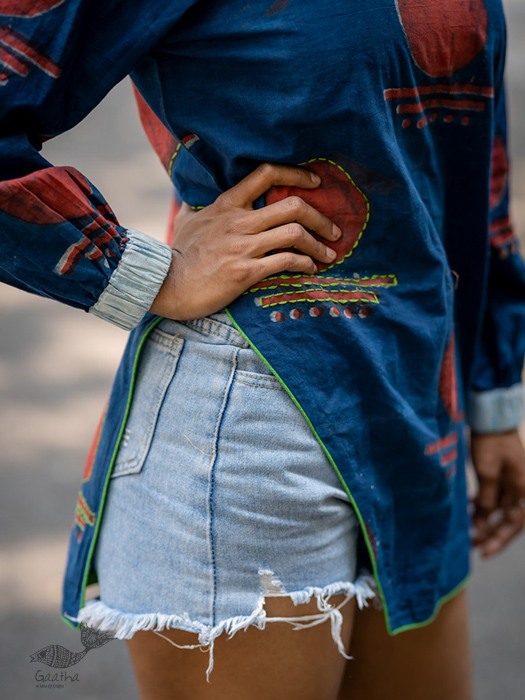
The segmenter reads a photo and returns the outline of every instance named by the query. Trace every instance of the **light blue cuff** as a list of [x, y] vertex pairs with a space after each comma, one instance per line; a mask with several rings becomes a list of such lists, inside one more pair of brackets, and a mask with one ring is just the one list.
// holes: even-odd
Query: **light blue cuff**
[[129, 229], [128, 234], [129, 239], [120, 261], [111, 276], [108, 284], [89, 312], [126, 330], [130, 330], [138, 324], [149, 310], [167, 275], [172, 259], [172, 252], [169, 246], [137, 230]]
[[483, 433], [498, 432], [515, 429], [520, 425], [524, 416], [524, 402], [523, 385], [519, 383], [507, 388], [502, 388], [479, 392], [470, 392], [467, 421], [474, 431]]

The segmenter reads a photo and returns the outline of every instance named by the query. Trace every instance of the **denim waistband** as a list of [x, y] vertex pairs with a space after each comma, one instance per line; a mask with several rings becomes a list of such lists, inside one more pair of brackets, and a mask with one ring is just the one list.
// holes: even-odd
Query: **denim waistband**
[[205, 335], [218, 336], [228, 343], [243, 348], [249, 348], [249, 344], [238, 330], [234, 326], [232, 321], [225, 311], [221, 311], [202, 318], [180, 321], [173, 321], [169, 319], [163, 319], [159, 328], [164, 332], [176, 335], [180, 333], [180, 323]]

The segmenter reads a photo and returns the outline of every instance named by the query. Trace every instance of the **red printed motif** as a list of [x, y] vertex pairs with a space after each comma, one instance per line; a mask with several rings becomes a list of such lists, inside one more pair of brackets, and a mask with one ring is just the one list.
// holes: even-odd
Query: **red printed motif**
[[[507, 190], [509, 171], [509, 165], [506, 147], [503, 139], [500, 135], [496, 135], [493, 144], [491, 161], [490, 204], [491, 210], [495, 210], [502, 202]], [[491, 247], [500, 258], [505, 258], [518, 251], [518, 244], [510, 217], [506, 215], [491, 221], [489, 228], [489, 242]]]
[[506, 192], [509, 170], [509, 166], [506, 148], [501, 136], [497, 135], [494, 140], [493, 144], [491, 162], [490, 206], [491, 209], [495, 209], [501, 202]]
[[395, 0], [399, 19], [406, 37], [412, 58], [419, 69], [431, 78], [442, 78], [439, 84], [385, 89], [384, 100], [397, 102], [396, 113], [402, 116], [401, 125], [404, 130], [413, 127], [421, 130], [436, 122], [469, 126], [475, 113], [485, 112], [489, 99], [494, 99], [494, 90], [492, 86], [477, 85], [471, 82], [457, 82], [448, 84], [446, 80], [471, 63], [485, 47], [487, 39], [488, 15], [484, 0], [427, 0], [423, 3], [418, 0]]
[[29, 38], [8, 26], [0, 26], [0, 86], [6, 83], [12, 75], [26, 77], [29, 72], [31, 66], [34, 66], [52, 78], [57, 78], [61, 72], [61, 68], [35, 45]]
[[[317, 158], [302, 164], [321, 177], [321, 184], [316, 190], [307, 190], [291, 187], [272, 187], [266, 197], [267, 204], [275, 203], [287, 197], [297, 195], [323, 213], [341, 228], [343, 236], [336, 242], [329, 245], [338, 253], [335, 261], [330, 264], [317, 262], [319, 273], [315, 275], [284, 274], [266, 278], [245, 293], [267, 292], [254, 299], [256, 305], [263, 308], [302, 303], [331, 303], [329, 315], [334, 318], [368, 318], [371, 308], [365, 309], [363, 305], [379, 304], [379, 293], [369, 288], [386, 288], [397, 286], [397, 277], [392, 274], [380, 274], [363, 277], [356, 273], [349, 277], [337, 275], [337, 266], [352, 255], [360, 243], [370, 217], [370, 206], [367, 198], [347, 172], [337, 163], [324, 158]], [[319, 318], [324, 315], [324, 307], [317, 305], [308, 310], [295, 307], [289, 313], [289, 319], [296, 320], [306, 317]], [[283, 322], [287, 317], [283, 311], [272, 311], [269, 318], [275, 322]], [[353, 305], [356, 313], [345, 308], [344, 312], [334, 305]]]
[[355, 184], [348, 174], [338, 164], [322, 159], [317, 159], [307, 164], [309, 170], [318, 174], [321, 178], [323, 184], [314, 190], [308, 190], [292, 187], [272, 187], [266, 195], [266, 204], [271, 204], [291, 196], [299, 196], [305, 201], [319, 211], [329, 217], [337, 225], [341, 228], [343, 235], [337, 242], [329, 244], [337, 253], [337, 257], [333, 264], [318, 263], [318, 270], [322, 272], [331, 268], [351, 256], [354, 250], [358, 245], [369, 220], [369, 204], [363, 193]]
[[56, 272], [61, 275], [72, 273], [83, 256], [91, 260], [102, 260], [115, 254], [114, 247], [115, 240], [121, 248], [128, 240], [117, 229], [118, 222], [110, 207], [95, 196], [87, 179], [72, 167], [53, 167], [36, 171], [22, 178], [1, 182], [0, 187], [0, 210], [25, 222], [43, 225], [56, 225], [69, 221], [75, 223], [79, 229], [79, 239], [66, 250], [56, 266]]
[[463, 414], [459, 409], [459, 399], [455, 352], [455, 337], [453, 333], [443, 356], [439, 382], [439, 391], [440, 397], [451, 419], [456, 422], [460, 422], [463, 418]]
[[66, 0], [0, 0], [0, 15], [5, 15], [15, 17], [25, 17], [29, 18], [38, 16], [44, 14], [57, 7], [63, 4]]
[[489, 227], [489, 241], [491, 248], [493, 248], [502, 259], [509, 255], [518, 251], [518, 244], [509, 215], [492, 222]]
[[160, 120], [146, 102], [133, 83], [134, 93], [138, 108], [140, 119], [144, 130], [153, 148], [157, 154], [167, 172], [168, 171], [174, 154], [177, 150], [179, 143], [175, 137]]
[[97, 451], [99, 445], [107, 409], [107, 403], [101, 416], [91, 443], [89, 451], [84, 468], [82, 480], [84, 484], [91, 479], [92, 471], [94, 464]]
[[[35, 66], [50, 77], [57, 78], [60, 74], [61, 70], [59, 66], [36, 46], [34, 42], [24, 35], [8, 26], [0, 26], [0, 86], [4, 85], [13, 75], [24, 77], [28, 75], [31, 66]], [[66, 0], [0, 0], [0, 15], [9, 17], [32, 18], [42, 15], [63, 4]]]
[[451, 479], [457, 472], [457, 462], [459, 455], [458, 447], [459, 441], [459, 437], [457, 432], [453, 432], [440, 439], [428, 444], [425, 449], [425, 456], [439, 455], [439, 464], [445, 471], [445, 475], [447, 479]]
[[77, 541], [80, 542], [82, 538], [86, 526], [94, 527], [96, 520], [96, 516], [90, 507], [81, 491], [79, 491], [75, 507], [74, 524], [78, 527], [77, 534]]
[[448, 77], [470, 63], [483, 49], [486, 43], [488, 19], [484, 0], [427, 0], [423, 3], [419, 0], [396, 0], [398, 12], [414, 61], [419, 68], [431, 77]]

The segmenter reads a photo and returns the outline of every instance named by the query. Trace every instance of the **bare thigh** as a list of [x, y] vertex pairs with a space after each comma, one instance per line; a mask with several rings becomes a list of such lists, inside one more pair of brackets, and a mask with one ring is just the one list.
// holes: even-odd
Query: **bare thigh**
[[371, 607], [356, 611], [354, 622], [350, 653], [355, 658], [348, 660], [338, 700], [382, 700], [386, 697], [393, 700], [473, 700], [466, 589], [463, 589], [458, 595], [443, 605], [435, 620], [427, 626], [392, 636], [387, 634], [383, 613]]
[[[209, 655], [198, 650], [178, 649], [152, 632], [139, 632], [127, 643], [142, 700], [223, 700], [230, 698], [243, 700], [336, 700], [347, 661], [340, 653], [331, 635], [330, 620], [318, 625], [310, 628], [294, 630], [290, 624], [282, 622], [269, 622], [264, 630], [253, 627], [237, 632], [230, 640], [223, 634], [215, 640], [213, 669], [210, 676], [210, 684], [206, 683], [205, 675]], [[295, 617], [319, 613], [316, 601], [297, 606], [287, 597], [266, 599], [265, 607], [268, 617], [280, 616]], [[342, 638], [346, 651], [349, 647], [355, 608], [355, 599], [351, 599], [340, 609], [343, 617]], [[161, 632], [178, 644], [196, 644], [196, 634], [179, 630]], [[346, 596], [331, 596], [329, 603], [335, 606], [342, 602]]]

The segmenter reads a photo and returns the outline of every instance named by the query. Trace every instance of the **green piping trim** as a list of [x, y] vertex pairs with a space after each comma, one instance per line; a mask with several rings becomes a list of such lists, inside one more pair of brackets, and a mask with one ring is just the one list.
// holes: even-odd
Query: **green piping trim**
[[164, 317], [157, 317], [145, 330], [138, 347], [134, 360], [132, 375], [125, 412], [120, 428], [107, 472], [101, 499], [97, 514], [93, 536], [84, 571], [81, 588], [81, 593], [80, 608], [84, 607], [85, 601], [85, 592], [92, 559], [98, 535], [110, 479], [112, 471], [120, 445], [131, 406], [137, 373], [138, 363], [144, 343], [151, 332]]
[[340, 480], [342, 485], [350, 500], [356, 512], [372, 565], [374, 578], [377, 586], [384, 612], [387, 631], [390, 636], [395, 636], [401, 632], [426, 626], [435, 619], [442, 605], [454, 596], [469, 580], [470, 574], [450, 592], [438, 600], [433, 613], [427, 620], [407, 625], [392, 631], [389, 612], [377, 569], [377, 561], [371, 544], [368, 535], [364, 521], [358, 506], [332, 456], [323, 442], [305, 411], [293, 393], [282, 378], [247, 335], [234, 318], [228, 307], [225, 307], [225, 311], [235, 327], [259, 357], [278, 379], [285, 390], [304, 418]]
[[[232, 315], [228, 307], [225, 307], [225, 311], [235, 327], [259, 357], [277, 378], [300, 412], [303, 416], [338, 477], [355, 510], [372, 564], [373, 574], [381, 600], [385, 616], [387, 631], [391, 637], [403, 632], [420, 628], [428, 625], [434, 621], [443, 605], [448, 602], [464, 588], [471, 578], [470, 573], [451, 591], [437, 601], [433, 614], [424, 621], [403, 626], [392, 632], [389, 613], [384, 594], [378, 574], [376, 558], [367, 533], [363, 518], [355, 500], [348, 487], [333, 458], [321, 439], [308, 416], [295, 396], [281, 377], [239, 325]], [[138, 364], [143, 345], [151, 332], [164, 317], [157, 317], [145, 331], [141, 339], [135, 356], [130, 387], [125, 412], [110, 462], [95, 525], [95, 528], [83, 575], [80, 608], [84, 607], [85, 601], [85, 592], [92, 558], [98, 535], [111, 474], [118, 451], [131, 406]], [[77, 625], [61, 613], [61, 620], [72, 629], [78, 629]]]
[[167, 171], [168, 175], [171, 179], [175, 159], [176, 159], [180, 151], [182, 146], [182, 142], [179, 142], [176, 147], [174, 152], [173, 153], [169, 162]]
[[336, 473], [356, 512], [365, 541], [372, 565], [374, 578], [378, 589], [385, 614], [386, 624], [390, 635], [391, 633], [389, 614], [385, 598], [378, 574], [377, 569], [377, 564], [374, 552], [367, 533], [365, 523], [357, 504], [335, 462], [333, 458], [321, 439], [307, 414], [290, 389], [278, 373], [241, 328], [233, 317], [228, 307], [225, 310], [235, 327], [241, 334], [260, 358], [269, 368], [280, 382], [306, 421], [312, 432]]
[[435, 620], [443, 605], [449, 601], [462, 591], [471, 578], [470, 572], [454, 589], [437, 601], [434, 611], [431, 616], [422, 622], [409, 624], [396, 629], [394, 632], [388, 632], [393, 636], [403, 632], [412, 630], [427, 626]]
[[75, 630], [79, 629], [78, 628], [78, 625], [76, 625], [72, 622], [63, 614], [61, 614], [61, 619], [66, 625]]

